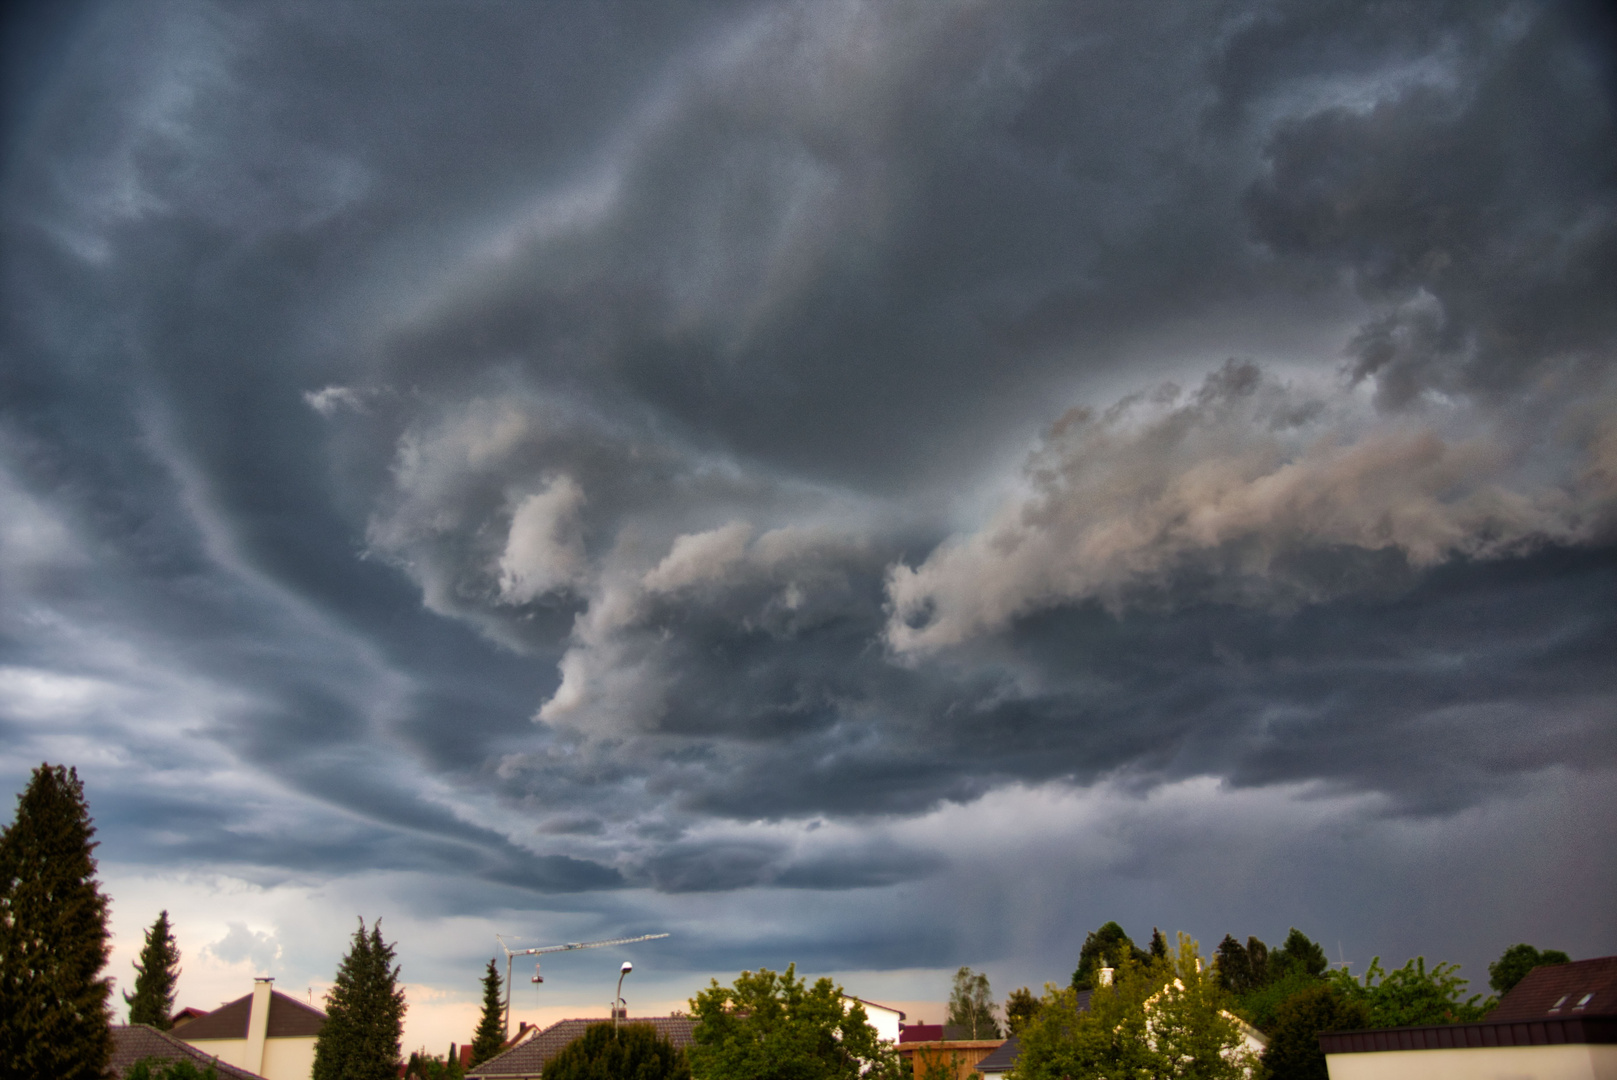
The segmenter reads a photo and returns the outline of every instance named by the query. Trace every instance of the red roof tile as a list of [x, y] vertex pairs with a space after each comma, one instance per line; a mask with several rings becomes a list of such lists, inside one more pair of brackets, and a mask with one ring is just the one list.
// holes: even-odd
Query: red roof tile
[[223, 1062], [173, 1036], [146, 1025], [113, 1025], [112, 1030], [114, 1050], [111, 1066], [113, 1075], [121, 1079], [135, 1063], [150, 1058], [166, 1061], [189, 1060], [200, 1071], [211, 1065], [221, 1080], [263, 1080], [258, 1075]]
[[[563, 1020], [540, 1031], [506, 1052], [490, 1059], [467, 1074], [467, 1080], [475, 1078], [522, 1078], [539, 1076], [544, 1066], [564, 1048], [585, 1033], [590, 1025], [610, 1022], [610, 1018]], [[697, 1021], [688, 1017], [655, 1017], [651, 1018], [631, 1018], [619, 1022], [625, 1025], [651, 1025], [676, 1048], [687, 1048], [693, 1044], [693, 1032]]]
[[[180, 1037], [188, 1041], [216, 1039], [243, 1039], [247, 1037], [252, 995], [248, 994], [192, 1021], [180, 1028]], [[317, 1036], [326, 1017], [323, 1012], [278, 991], [272, 990], [266, 1038]]]
[[1490, 1022], [1548, 1019], [1569, 1019], [1599, 1015], [1617, 1015], [1617, 955], [1559, 965], [1536, 967], [1512, 989], [1485, 1019]]

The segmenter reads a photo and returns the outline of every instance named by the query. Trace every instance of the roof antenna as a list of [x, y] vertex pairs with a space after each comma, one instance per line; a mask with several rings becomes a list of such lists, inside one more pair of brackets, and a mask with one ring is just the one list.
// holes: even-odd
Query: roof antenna
[[1343, 959], [1344, 953], [1340, 938], [1338, 944], [1339, 955], [1338, 966], [1350, 974], [1350, 970], [1352, 962], [1348, 962]]

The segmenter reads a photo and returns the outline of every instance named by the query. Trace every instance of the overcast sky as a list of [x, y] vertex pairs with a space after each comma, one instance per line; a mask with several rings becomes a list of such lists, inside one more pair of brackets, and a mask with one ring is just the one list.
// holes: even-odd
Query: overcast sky
[[98, 825], [123, 987], [142, 927], [167, 907], [185, 953], [180, 1003], [213, 1007], [261, 973], [318, 998], [358, 917], [383, 917], [413, 995], [407, 1047], [470, 1038], [479, 972], [501, 931], [533, 944], [668, 931], [666, 942], [557, 959], [542, 990], [520, 983], [518, 1016], [601, 1015], [623, 957], [631, 1010], [674, 1007], [716, 975], [794, 962], [872, 1000], [940, 1000], [957, 965], [986, 969], [997, 992], [1069, 978], [1084, 934], [1100, 924], [1279, 940], [1295, 924], [1348, 962], [1453, 959], [1485, 991], [1487, 962], [1517, 940], [1589, 957], [1617, 951], [1617, 81], [1612, 23], [1593, 5], [1542, 3], [475, 3], [151, 3], [40, 7], [12, 36], [3, 165], [4, 351], [0, 381], [0, 789], [8, 802], [41, 760], [78, 766]]

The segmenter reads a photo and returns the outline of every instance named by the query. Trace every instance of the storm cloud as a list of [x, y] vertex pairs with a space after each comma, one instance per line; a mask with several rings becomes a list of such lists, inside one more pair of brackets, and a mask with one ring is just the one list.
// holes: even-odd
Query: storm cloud
[[[1304, 929], [1366, 949], [1435, 946], [1472, 967], [1530, 933], [1577, 953], [1617, 949], [1611, 912], [1544, 909], [1528, 874], [1462, 916], [1413, 851], [1534, 851], [1597, 896], [1617, 886], [1609, 827], [1565, 829], [1565, 816], [1617, 794], [1617, 75], [1612, 24], [1594, 4], [860, 3], [236, 6], [87, 4], [36, 32], [4, 142], [5, 328], [0, 394], [0, 763], [16, 788], [40, 758], [75, 762], [88, 778], [108, 860], [130, 875], [219, 874], [285, 898], [320, 889], [438, 927], [485, 920], [429, 962], [457, 972], [487, 949], [487, 919], [542, 921], [565, 939], [679, 925], [681, 972], [791, 961], [875, 971], [985, 964], [1037, 986], [1036, 962], [1126, 906], [1202, 934]], [[254, 921], [222, 912], [199, 941], [214, 962], [322, 970], [283, 908]], [[1307, 880], [1257, 889], [1253, 876], [1306, 865]], [[1421, 896], [1420, 912], [1393, 927], [1392, 895]]]

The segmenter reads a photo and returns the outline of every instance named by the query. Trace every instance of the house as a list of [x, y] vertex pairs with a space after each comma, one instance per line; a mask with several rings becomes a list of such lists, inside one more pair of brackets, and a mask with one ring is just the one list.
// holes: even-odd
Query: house
[[1331, 1080], [1457, 1080], [1474, 1077], [1510, 1077], [1525, 1080], [1609, 1080], [1617, 1075], [1617, 956], [1535, 968], [1481, 1022], [1331, 1033], [1319, 1035]]
[[129, 1025], [113, 1025], [111, 1029], [114, 1049], [111, 1064], [111, 1076], [121, 1080], [133, 1065], [143, 1060], [154, 1059], [166, 1062], [189, 1061], [200, 1073], [212, 1066], [219, 1080], [264, 1080], [256, 1074], [219, 1060], [168, 1033], [147, 1025], [133, 1024]]
[[[544, 1066], [567, 1046], [583, 1035], [592, 1024], [610, 1023], [611, 1017], [563, 1020], [543, 1029], [531, 1028], [526, 1039], [519, 1036], [515, 1045], [478, 1066], [467, 1074], [467, 1080], [533, 1080], [541, 1075]], [[694, 1042], [693, 1033], [697, 1020], [686, 1016], [620, 1019], [623, 1025], [650, 1025], [676, 1048], [689, 1048]]]
[[187, 1022], [175, 1032], [175, 1037], [222, 1062], [272, 1080], [309, 1080], [313, 1067], [316, 1040], [327, 1017], [320, 1010], [274, 990], [272, 978], [256, 978], [252, 993]]
[[899, 1041], [900, 1033], [904, 1026], [906, 1015], [903, 1011], [849, 995], [842, 995], [845, 1009], [855, 1001], [864, 1007], [870, 1025], [874, 1027], [880, 1039], [895, 1043]]
[[952, 1036], [966, 1034], [954, 1025], [913, 1025], [905, 1028], [895, 1050], [909, 1062], [915, 1076], [936, 1075], [942, 1069], [954, 1080], [966, 1080], [979, 1071], [979, 1063], [1001, 1047], [1003, 1040], [950, 1037], [927, 1038], [931, 1035]]

